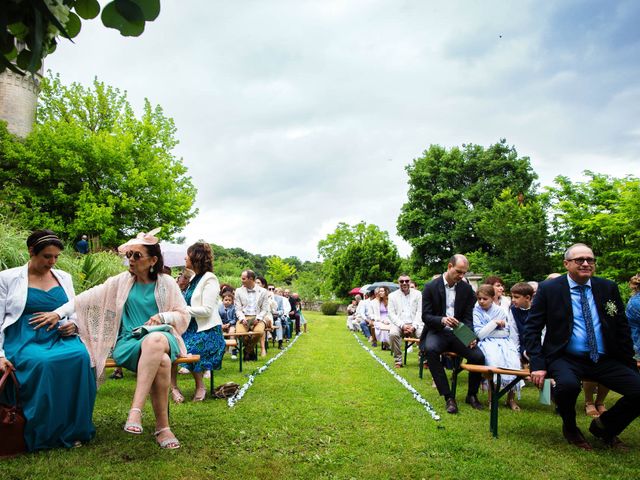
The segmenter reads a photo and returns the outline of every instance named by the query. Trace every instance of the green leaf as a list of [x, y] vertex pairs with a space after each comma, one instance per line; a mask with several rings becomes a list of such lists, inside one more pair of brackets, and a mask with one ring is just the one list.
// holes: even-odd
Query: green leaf
[[144, 20], [134, 22], [130, 22], [120, 14], [115, 5], [115, 2], [110, 2], [102, 11], [101, 18], [103, 23], [106, 27], [118, 30], [124, 36], [139, 36], [144, 30], [145, 23]]
[[151, 21], [155, 20], [158, 16], [160, 12], [160, 0], [133, 0], [140, 8], [143, 13], [145, 21]]
[[100, 3], [96, 0], [77, 0], [75, 4], [74, 8], [77, 14], [81, 17], [86, 20], [95, 18], [100, 12]]
[[25, 73], [18, 68], [4, 56], [0, 56], [0, 73], [6, 71], [4, 70], [8, 69], [20, 75], [24, 75]]
[[29, 30], [27, 26], [24, 23], [20, 22], [16, 22], [18, 23], [14, 23], [7, 26], [7, 30], [16, 37], [21, 39], [23, 38], [28, 34]]
[[114, 0], [113, 4], [114, 3], [117, 10], [127, 21], [132, 22], [144, 21], [144, 15], [141, 8], [137, 4], [131, 0]]
[[70, 38], [75, 38], [79, 33], [81, 29], [81, 21], [79, 17], [74, 12], [69, 12], [69, 18], [66, 24], [66, 28]]

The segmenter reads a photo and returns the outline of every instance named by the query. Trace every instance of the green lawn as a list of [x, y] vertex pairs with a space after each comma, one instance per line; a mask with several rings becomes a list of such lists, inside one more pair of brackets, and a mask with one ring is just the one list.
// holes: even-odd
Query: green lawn
[[[521, 413], [500, 409], [500, 438], [493, 440], [488, 430], [488, 410], [479, 413], [463, 403], [467, 375], [462, 373], [458, 398], [461, 408], [459, 415], [447, 415], [428, 374], [419, 381], [416, 352], [410, 354], [408, 367], [399, 371], [435, 408], [443, 419], [436, 423], [400, 384], [364, 351], [345, 327], [344, 316], [328, 317], [309, 312], [310, 331], [254, 382], [245, 396], [232, 410], [220, 399], [197, 404], [187, 403], [171, 407], [172, 428], [184, 445], [179, 451], [161, 451], [150, 436], [155, 423], [148, 405], [143, 420], [145, 434], [136, 437], [121, 431], [135, 383], [130, 373], [121, 381], [108, 381], [99, 389], [94, 418], [98, 433], [94, 442], [79, 449], [49, 451], [0, 462], [0, 479], [89, 478], [93, 479], [160, 478], [185, 479], [212, 478], [235, 479], [261, 478], [442, 478], [555, 478], [591, 478], [636, 479], [640, 477], [640, 422], [636, 421], [622, 436], [633, 449], [628, 454], [607, 450], [596, 443], [595, 452], [582, 452], [568, 445], [560, 434], [560, 421], [551, 408], [538, 403], [535, 388], [524, 388]], [[226, 360], [222, 371], [216, 374], [216, 383], [232, 380], [242, 384], [245, 379], [238, 371], [237, 362]], [[183, 375], [180, 382], [188, 399], [193, 395], [193, 383]], [[579, 423], [585, 432], [588, 427], [589, 418], [580, 414]], [[390, 354], [377, 349], [378, 355], [392, 365]], [[245, 373], [250, 373], [259, 363], [247, 363]], [[269, 357], [278, 352], [270, 348]]]

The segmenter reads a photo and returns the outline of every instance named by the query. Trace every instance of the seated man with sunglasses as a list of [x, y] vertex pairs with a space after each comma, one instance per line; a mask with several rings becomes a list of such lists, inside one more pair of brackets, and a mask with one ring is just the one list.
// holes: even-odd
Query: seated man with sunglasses
[[[593, 251], [585, 244], [575, 244], [566, 250], [563, 262], [568, 274], [541, 283], [535, 296], [525, 328], [524, 338], [526, 350], [530, 358], [531, 379], [536, 386], [542, 387], [546, 377], [555, 379], [555, 400], [558, 412], [563, 421], [562, 432], [569, 443], [585, 450], [592, 450], [591, 446], [577, 426], [575, 404], [581, 390], [581, 380], [586, 378], [596, 381], [621, 394], [622, 398], [610, 409], [592, 421], [589, 431], [606, 445], [622, 449], [626, 448], [617, 437], [640, 413], [640, 375], [636, 366], [628, 322], [617, 285], [610, 280], [594, 277], [596, 262]], [[546, 325], [546, 335], [542, 344], [541, 332]]]
[[424, 324], [422, 321], [422, 295], [418, 290], [410, 288], [410, 276], [403, 274], [399, 276], [398, 282], [401, 288], [393, 292], [389, 295], [388, 302], [388, 317], [391, 323], [390, 334], [390, 341], [396, 369], [403, 367], [401, 341], [405, 337], [420, 337]]

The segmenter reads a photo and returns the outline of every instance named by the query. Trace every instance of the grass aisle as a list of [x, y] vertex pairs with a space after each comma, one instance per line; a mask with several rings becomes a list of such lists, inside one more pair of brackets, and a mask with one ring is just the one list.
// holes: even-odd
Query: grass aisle
[[[162, 451], [152, 442], [153, 418], [149, 405], [145, 410], [143, 436], [131, 436], [121, 431], [134, 386], [132, 375], [121, 381], [108, 381], [99, 391], [94, 418], [99, 434], [93, 443], [76, 450], [56, 450], [0, 462], [0, 479], [29, 478], [83, 478], [119, 480], [138, 477], [184, 479], [215, 478], [231, 479], [266, 478], [509, 478], [637, 478], [640, 467], [640, 425], [637, 420], [623, 436], [634, 450], [626, 455], [601, 449], [586, 454], [569, 446], [561, 437], [559, 419], [552, 414], [552, 410], [537, 403], [537, 393], [530, 387], [523, 389], [522, 412], [500, 411], [500, 439], [493, 440], [488, 431], [488, 411], [476, 412], [461, 402], [460, 415], [447, 415], [428, 374], [424, 380], [418, 380], [416, 353], [409, 355], [409, 367], [399, 371], [443, 417], [436, 423], [419, 403], [355, 341], [344, 325], [344, 317], [327, 317], [309, 312], [310, 333], [301, 337], [294, 347], [260, 375], [237, 406], [229, 409], [224, 401], [208, 400], [200, 404], [185, 403], [171, 408], [172, 425], [184, 448], [173, 452]], [[237, 371], [237, 363], [226, 359], [222, 372], [216, 373], [216, 384], [231, 380], [243, 384], [246, 378]], [[181, 376], [181, 384], [188, 399], [193, 393], [192, 382]], [[463, 373], [458, 399], [464, 399], [466, 377]], [[375, 350], [386, 363], [393, 364], [389, 353]], [[581, 415], [580, 426], [586, 430], [589, 421]], [[246, 367], [255, 368], [263, 364], [252, 362]], [[270, 358], [278, 352], [270, 349]]]

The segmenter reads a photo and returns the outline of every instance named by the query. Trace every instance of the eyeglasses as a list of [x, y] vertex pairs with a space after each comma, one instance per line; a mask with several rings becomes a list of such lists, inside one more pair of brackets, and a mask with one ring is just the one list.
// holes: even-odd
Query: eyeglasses
[[596, 264], [596, 259], [592, 257], [577, 257], [579, 258], [568, 259], [568, 261], [573, 261], [576, 265], [582, 265], [586, 261], [588, 265], [592, 265]]
[[125, 255], [127, 259], [131, 259], [132, 258], [137, 261], [138, 260], [139, 260], [142, 258], [146, 258], [150, 257], [148, 255], [146, 256], [139, 252], [127, 251]]
[[410, 280], [399, 280], [399, 283], [402, 284], [406, 284], [410, 283]]

